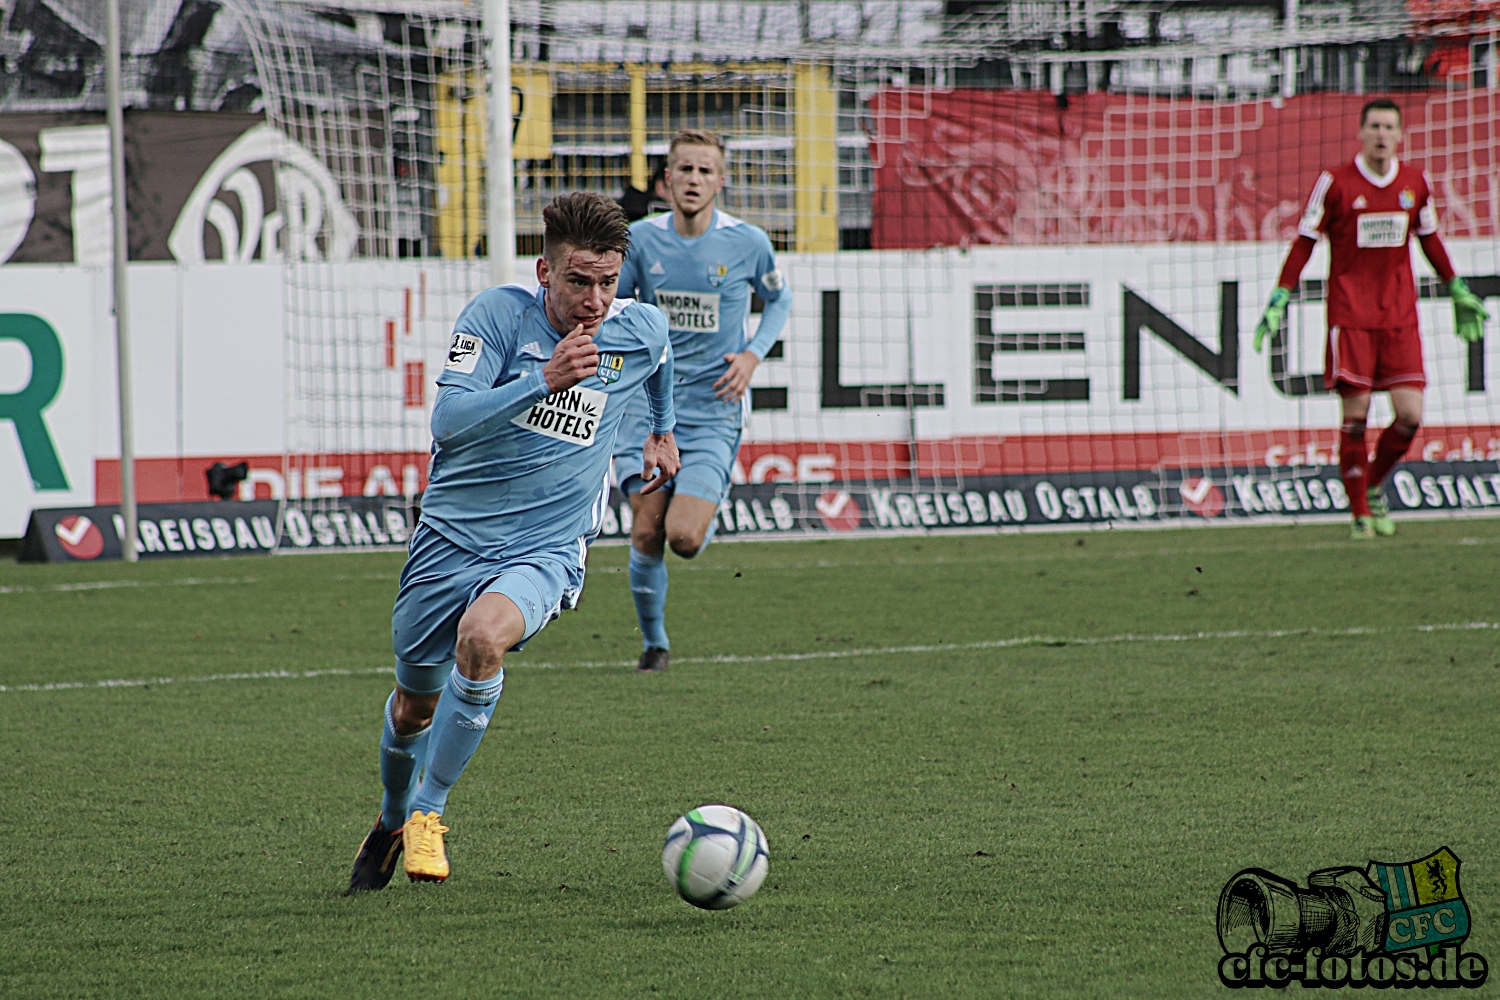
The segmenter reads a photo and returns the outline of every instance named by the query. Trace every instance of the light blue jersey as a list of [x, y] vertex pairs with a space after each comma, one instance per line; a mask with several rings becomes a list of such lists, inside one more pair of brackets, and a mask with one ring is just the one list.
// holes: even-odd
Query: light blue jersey
[[[640, 220], [631, 226], [631, 246], [619, 278], [619, 294], [659, 306], [667, 316], [675, 364], [674, 402], [678, 421], [685, 426], [721, 425], [738, 429], [743, 423], [742, 404], [716, 399], [713, 385], [729, 368], [724, 355], [750, 350], [762, 359], [781, 333], [791, 309], [791, 294], [785, 287], [769, 237], [762, 229], [715, 209], [713, 225], [701, 236], [690, 239], [677, 234], [671, 213]], [[752, 289], [768, 304], [753, 341], [748, 335]], [[634, 424], [622, 444], [639, 448], [645, 433]]]
[[472, 299], [457, 321], [433, 416], [433, 458], [428, 487], [423, 496], [422, 521], [458, 546], [488, 558], [511, 558], [573, 546], [597, 531], [608, 496], [609, 463], [620, 423], [636, 397], [650, 412], [651, 429], [662, 434], [674, 427], [671, 397], [672, 360], [665, 317], [655, 307], [618, 299], [594, 339], [600, 351], [600, 371], [571, 389], [549, 395], [542, 371], [563, 335], [554, 330], [544, 311], [545, 291], [506, 286], [488, 289]]

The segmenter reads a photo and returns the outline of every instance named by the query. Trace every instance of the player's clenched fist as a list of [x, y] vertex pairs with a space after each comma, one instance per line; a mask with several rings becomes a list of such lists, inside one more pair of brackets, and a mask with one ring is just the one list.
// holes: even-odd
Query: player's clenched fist
[[556, 393], [573, 387], [583, 380], [597, 373], [599, 354], [597, 346], [590, 335], [584, 333], [583, 325], [578, 323], [556, 346], [551, 358], [542, 371], [549, 393]]

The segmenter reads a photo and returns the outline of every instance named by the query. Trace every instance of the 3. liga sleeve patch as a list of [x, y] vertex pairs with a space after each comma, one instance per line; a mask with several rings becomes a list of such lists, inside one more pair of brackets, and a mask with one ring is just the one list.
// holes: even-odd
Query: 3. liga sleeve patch
[[762, 276], [761, 281], [765, 288], [771, 291], [780, 291], [784, 286], [784, 279], [779, 269], [774, 269]]
[[483, 338], [470, 334], [456, 332], [453, 336], [444, 369], [467, 374], [474, 372], [484, 347]]

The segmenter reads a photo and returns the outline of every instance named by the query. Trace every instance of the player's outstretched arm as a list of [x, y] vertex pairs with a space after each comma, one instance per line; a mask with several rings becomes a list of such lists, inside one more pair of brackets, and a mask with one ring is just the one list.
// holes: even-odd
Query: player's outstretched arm
[[756, 335], [746, 348], [762, 361], [770, 349], [781, 335], [791, 314], [793, 299], [791, 289], [782, 289], [775, 299], [767, 300]]
[[1316, 241], [1304, 234], [1298, 234], [1289, 250], [1281, 271], [1266, 308], [1254, 331], [1252, 347], [1257, 353], [1261, 352], [1266, 339], [1273, 338], [1280, 329], [1284, 320], [1286, 308], [1290, 300], [1290, 290], [1296, 287], [1300, 281], [1300, 276], [1316, 245]]
[[645, 382], [650, 422], [649, 426], [652, 433], [661, 434], [672, 432], [676, 424], [673, 391], [675, 376], [675, 360], [669, 344], [664, 349], [661, 360]]
[[665, 320], [656, 312], [664, 345], [661, 360], [646, 380], [645, 387], [649, 409], [650, 431], [643, 445], [644, 464], [642, 477], [646, 484], [642, 490], [642, 495], [655, 492], [668, 482], [680, 468], [680, 457], [673, 433], [676, 421], [672, 387], [675, 380], [675, 360], [666, 337]]
[[1457, 275], [1437, 230], [1435, 213], [1424, 207], [1422, 221], [1427, 231], [1419, 233], [1419, 240], [1424, 253], [1436, 272], [1439, 279], [1448, 286], [1453, 304], [1455, 320], [1455, 334], [1464, 342], [1476, 342], [1484, 336], [1483, 327], [1490, 317], [1483, 305], [1482, 299], [1471, 291], [1462, 277]]
[[713, 383], [716, 398], [728, 402], [738, 402], [749, 389], [750, 382], [761, 359], [748, 349], [742, 352], [723, 355], [723, 360], [729, 364], [724, 375]]
[[599, 353], [592, 336], [585, 333], [582, 324], [578, 324], [556, 345], [551, 358], [543, 370], [543, 376], [549, 393], [557, 393], [573, 387], [583, 380], [597, 374]]
[[1484, 337], [1484, 324], [1491, 318], [1484, 308], [1482, 299], [1471, 291], [1462, 277], [1456, 275], [1449, 283], [1450, 296], [1453, 302], [1455, 317], [1455, 333], [1462, 340], [1469, 343], [1478, 341]]
[[730, 368], [714, 384], [716, 398], [730, 402], [738, 402], [749, 389], [751, 379], [760, 362], [780, 335], [790, 314], [792, 299], [790, 291], [783, 291], [776, 299], [768, 301], [755, 337], [743, 352], [723, 355]]
[[1278, 285], [1273, 290], [1265, 310], [1254, 331], [1253, 348], [1256, 353], [1261, 353], [1264, 341], [1269, 337], [1273, 339], [1283, 324], [1287, 306], [1290, 300], [1290, 293], [1288, 289]]
[[431, 422], [432, 437], [443, 447], [453, 447], [480, 440], [506, 427], [510, 420], [544, 398], [548, 393], [544, 380], [538, 377], [524, 375], [497, 388], [476, 391], [462, 386], [449, 384], [440, 387]]

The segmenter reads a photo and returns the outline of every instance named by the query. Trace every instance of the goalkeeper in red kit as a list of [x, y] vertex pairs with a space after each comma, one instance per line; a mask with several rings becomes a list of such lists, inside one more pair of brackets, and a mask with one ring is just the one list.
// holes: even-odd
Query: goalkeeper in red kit
[[[1363, 147], [1353, 162], [1322, 172], [1316, 181], [1267, 308], [1255, 330], [1253, 345], [1256, 351], [1282, 327], [1287, 303], [1320, 236], [1329, 237], [1331, 262], [1326, 295], [1328, 332], [1323, 383], [1341, 396], [1340, 469], [1354, 519], [1350, 535], [1358, 541], [1395, 532], [1380, 485], [1395, 463], [1404, 456], [1420, 425], [1426, 383], [1418, 328], [1417, 293], [1407, 244], [1414, 229], [1425, 255], [1449, 290], [1455, 313], [1455, 333], [1467, 343], [1481, 339], [1488, 316], [1481, 301], [1457, 275], [1439, 237], [1429, 184], [1423, 172], [1399, 162], [1395, 154], [1402, 137], [1401, 109], [1390, 99], [1376, 99], [1363, 106], [1358, 135]], [[1365, 425], [1373, 391], [1389, 391], [1395, 416], [1393, 423], [1380, 434], [1373, 463], [1369, 459]]]

